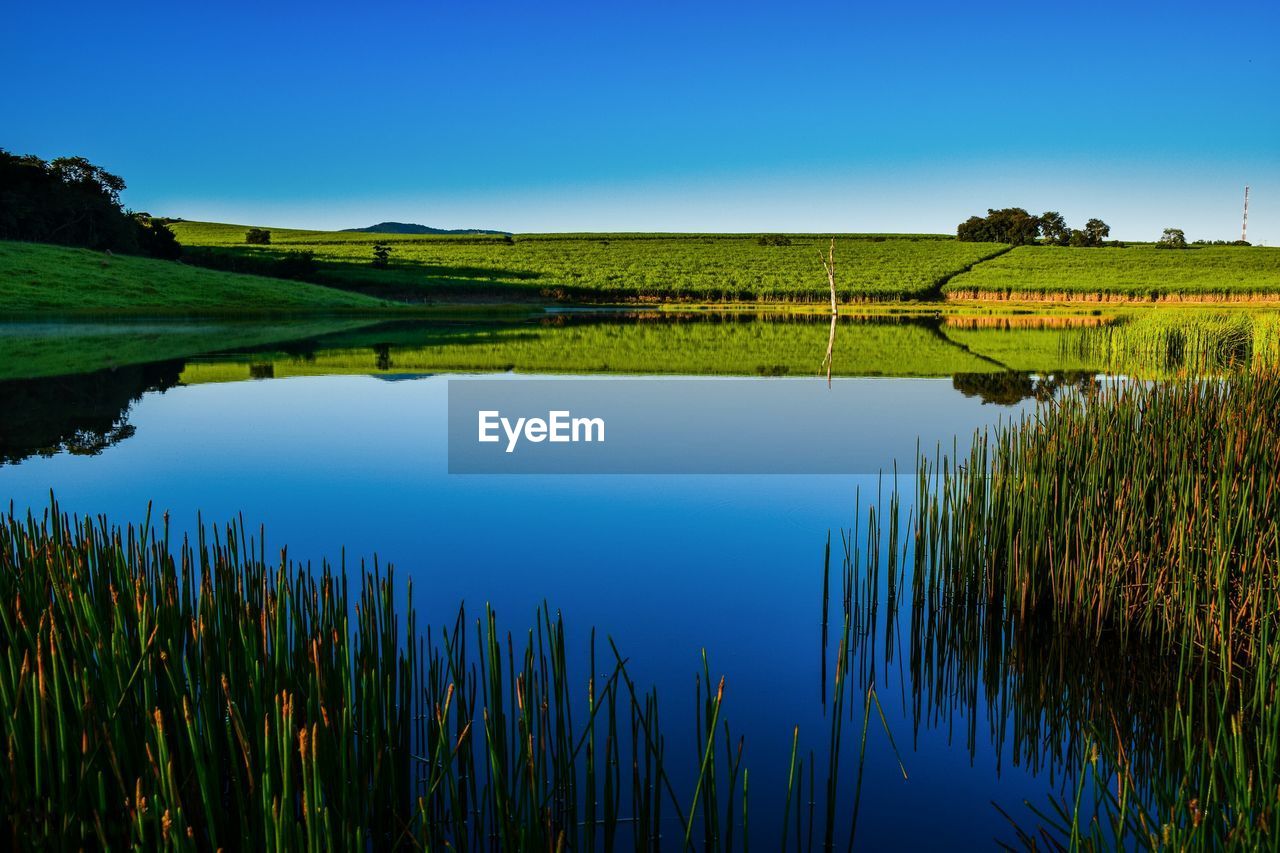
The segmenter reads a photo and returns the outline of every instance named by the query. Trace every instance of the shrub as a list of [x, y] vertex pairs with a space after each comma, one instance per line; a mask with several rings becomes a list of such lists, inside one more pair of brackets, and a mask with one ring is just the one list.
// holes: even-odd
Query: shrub
[[275, 275], [282, 278], [305, 279], [313, 275], [317, 269], [314, 252], [310, 251], [288, 251], [275, 264]]
[[142, 253], [154, 258], [168, 260], [177, 260], [182, 254], [182, 247], [174, 234], [161, 219], [149, 218], [145, 219], [135, 215], [138, 247]]
[[788, 246], [792, 245], [791, 239], [785, 235], [779, 234], [769, 234], [765, 235], [761, 235], [757, 240], [758, 245], [763, 246]]
[[269, 229], [251, 228], [245, 232], [245, 240], [246, 244], [262, 245], [268, 245], [271, 241], [271, 233]]

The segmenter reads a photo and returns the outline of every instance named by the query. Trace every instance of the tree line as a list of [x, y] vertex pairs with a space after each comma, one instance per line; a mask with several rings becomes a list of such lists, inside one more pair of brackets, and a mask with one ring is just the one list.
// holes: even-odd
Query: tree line
[[[319, 271], [312, 252], [304, 251], [246, 255], [210, 249], [184, 249], [168, 225], [172, 221], [125, 209], [119, 196], [126, 187], [124, 179], [80, 156], [46, 160], [34, 155], [17, 155], [0, 148], [0, 239], [44, 243], [185, 262], [200, 267], [281, 278], [315, 280]], [[271, 231], [252, 227], [245, 232], [247, 245], [270, 245]], [[391, 247], [379, 243], [373, 247], [372, 266], [382, 268], [389, 266]]]
[[972, 242], [995, 242], [1022, 245], [1037, 244], [1082, 247], [1101, 247], [1110, 233], [1110, 227], [1099, 218], [1090, 218], [1082, 229], [1070, 229], [1063, 216], [1055, 211], [1048, 211], [1036, 217], [1020, 207], [999, 209], [989, 209], [986, 217], [972, 216], [957, 227], [957, 240]]
[[64, 157], [46, 161], [34, 155], [15, 155], [0, 148], [0, 239], [31, 241], [176, 260], [181, 254], [181, 246], [163, 220], [125, 210], [120, 201], [120, 194], [126, 187], [123, 179], [81, 157]]

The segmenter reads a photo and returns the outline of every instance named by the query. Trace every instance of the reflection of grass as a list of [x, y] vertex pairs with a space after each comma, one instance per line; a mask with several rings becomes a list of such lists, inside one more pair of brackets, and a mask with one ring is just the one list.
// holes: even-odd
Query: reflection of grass
[[[495, 237], [443, 237], [273, 230], [271, 247], [245, 246], [245, 226], [182, 222], [172, 226], [182, 243], [249, 255], [295, 250], [312, 251], [323, 266], [322, 279], [354, 290], [431, 298], [449, 295], [523, 294], [530, 297], [595, 300], [820, 301], [827, 299], [827, 283], [816, 253], [830, 238], [795, 236], [790, 246], [759, 246], [754, 235], [647, 235], [643, 234], [519, 235], [510, 245]], [[851, 235], [837, 239], [837, 279], [843, 299], [910, 299], [930, 295], [945, 278], [1005, 248], [999, 244], [961, 243], [945, 237], [921, 239]], [[389, 270], [371, 268], [372, 245], [379, 242], [393, 246]]]
[[1088, 298], [1092, 296], [1111, 296], [1128, 299], [1231, 299], [1280, 298], [1280, 249], [1257, 247], [1203, 247], [1182, 251], [1161, 250], [1148, 246], [1123, 248], [1079, 249], [1052, 247], [1019, 247], [950, 280], [945, 289], [950, 297], [1036, 297]]
[[18, 324], [0, 325], [0, 380], [33, 378], [92, 372], [99, 369], [171, 359], [228, 347], [249, 347], [324, 334], [361, 325], [367, 320], [316, 319], [311, 321], [268, 325], [209, 321], [197, 323], [62, 323]]
[[356, 294], [299, 282], [202, 270], [172, 262], [118, 255], [108, 260], [104, 254], [80, 249], [0, 241], [0, 314], [56, 314], [60, 313], [134, 315], [239, 315], [297, 313], [376, 312], [394, 310], [394, 306]]
[[[271, 362], [275, 377], [335, 373], [377, 374], [488, 371], [774, 376], [817, 376], [820, 370], [828, 336], [826, 321], [775, 318], [708, 322], [573, 322], [457, 331], [428, 345], [414, 344], [411, 333], [398, 335], [389, 330], [380, 342], [375, 331], [362, 343], [359, 332], [335, 339], [336, 349], [318, 349], [303, 356], [259, 353], [190, 362], [182, 378], [189, 383], [249, 378], [251, 364]], [[1002, 371], [1004, 366], [966, 351], [939, 334], [934, 321], [845, 322], [839, 327], [835, 348], [836, 375], [948, 376], [956, 372]], [[995, 329], [990, 336], [1021, 334]]]

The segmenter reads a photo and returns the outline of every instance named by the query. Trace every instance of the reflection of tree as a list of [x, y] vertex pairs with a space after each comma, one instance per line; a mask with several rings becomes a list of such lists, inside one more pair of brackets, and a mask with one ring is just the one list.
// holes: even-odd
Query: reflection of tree
[[132, 436], [135, 428], [127, 421], [130, 406], [147, 391], [167, 389], [176, 386], [183, 364], [181, 360], [118, 368], [89, 374], [48, 379], [0, 381], [0, 464], [17, 462], [34, 455], [51, 456], [60, 452], [82, 455], [94, 455]]
[[1072, 371], [1043, 375], [1012, 371], [986, 373], [958, 373], [953, 376], [953, 387], [967, 397], [979, 397], [985, 403], [1000, 405], [1014, 405], [1025, 399], [1048, 400], [1061, 391], [1071, 388], [1086, 391], [1096, 387], [1097, 379], [1093, 373]]

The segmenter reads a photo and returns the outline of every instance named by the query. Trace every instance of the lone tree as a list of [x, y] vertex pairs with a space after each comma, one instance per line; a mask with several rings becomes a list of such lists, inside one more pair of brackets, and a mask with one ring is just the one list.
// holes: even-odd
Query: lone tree
[[271, 240], [271, 234], [270, 230], [258, 228], [249, 228], [245, 234], [245, 240], [246, 244], [264, 245], [270, 244]]
[[1045, 243], [1055, 245], [1065, 246], [1069, 243], [1071, 232], [1066, 223], [1064, 217], [1057, 211], [1047, 211], [1040, 216], [1040, 231]]
[[1087, 241], [1086, 245], [1095, 247], [1102, 245], [1103, 241], [1110, 233], [1110, 229], [1108, 225], [1100, 219], [1092, 218], [1087, 221], [1084, 230], [1084, 235]]
[[1174, 249], [1185, 249], [1189, 247], [1183, 230], [1176, 228], [1165, 228], [1162, 235], [1156, 243], [1157, 248]]
[[377, 268], [385, 268], [389, 265], [390, 253], [394, 250], [391, 246], [380, 243], [375, 243], [372, 250], [373, 254], [372, 265]]

